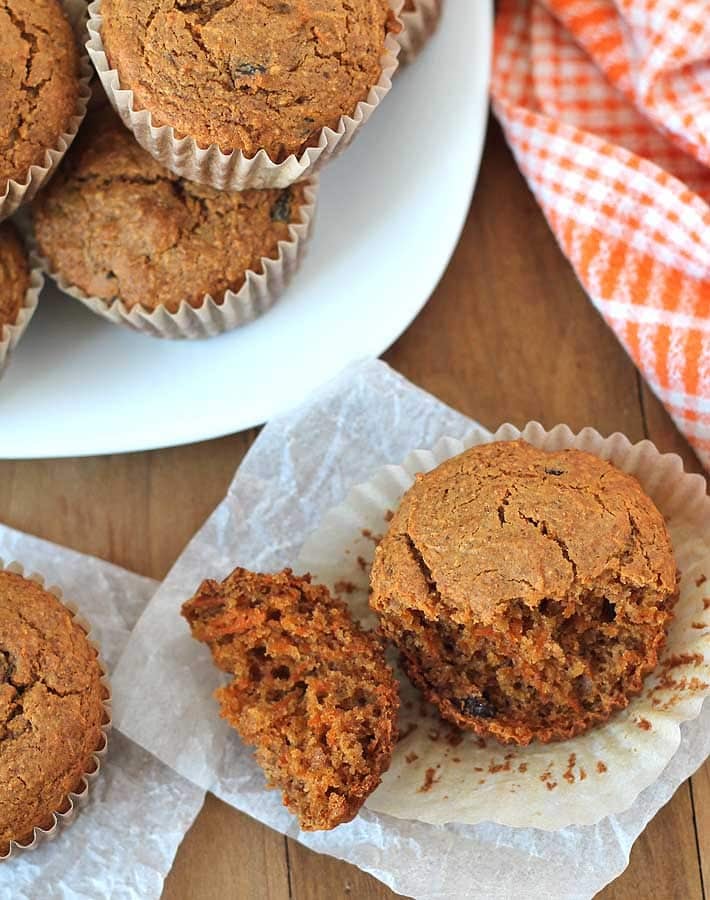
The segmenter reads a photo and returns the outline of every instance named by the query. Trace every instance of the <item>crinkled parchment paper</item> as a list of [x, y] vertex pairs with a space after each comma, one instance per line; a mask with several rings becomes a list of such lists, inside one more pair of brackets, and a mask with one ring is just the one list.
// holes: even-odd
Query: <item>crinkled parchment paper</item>
[[[0, 864], [0, 896], [18, 900], [43, 900], [110, 897], [125, 900], [147, 900], [161, 896], [164, 878], [171, 867], [180, 842], [200, 809], [205, 793], [113, 728], [99, 778], [92, 784], [88, 804], [79, 813], [75, 821], [53, 841], [31, 851], [16, 852], [7, 862]], [[65, 600], [75, 603], [83, 617], [91, 624], [93, 639], [100, 644], [105, 664], [112, 670], [126, 644], [130, 631], [155, 589], [157, 583], [107, 563], [21, 533], [0, 525], [0, 559], [22, 561], [27, 573], [38, 572], [44, 576], [47, 584], [61, 586]]]
[[[401, 378], [380, 362], [369, 361], [350, 367], [298, 409], [266, 426], [241, 466], [227, 496], [186, 549], [140, 619], [114, 676], [114, 721], [122, 731], [180, 773], [246, 813], [315, 850], [351, 861], [401, 893], [419, 898], [512, 897], [589, 898], [625, 869], [632, 844], [649, 820], [710, 752], [710, 708], [707, 703], [699, 718], [682, 726], [682, 745], [658, 780], [641, 794], [629, 810], [593, 825], [550, 832], [491, 824], [434, 826], [364, 810], [355, 821], [330, 833], [302, 834], [274, 791], [265, 791], [263, 778], [248, 749], [219, 717], [212, 693], [221, 680], [205, 648], [192, 640], [178, 610], [204, 577], [222, 578], [237, 564], [268, 571], [294, 563], [307, 536], [315, 530], [325, 512], [343, 501], [352, 486], [365, 481], [384, 464], [399, 464], [414, 447], [433, 447], [442, 435], [463, 438], [475, 424]], [[147, 712], [140, 686], [148, 682], [153, 685], [156, 706]]]

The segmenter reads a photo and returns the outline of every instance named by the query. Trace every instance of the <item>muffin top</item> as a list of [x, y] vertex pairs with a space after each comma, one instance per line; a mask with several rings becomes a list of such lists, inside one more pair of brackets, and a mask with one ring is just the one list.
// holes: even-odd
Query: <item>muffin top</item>
[[237, 291], [243, 286], [247, 270], [259, 270], [261, 258], [278, 256], [278, 241], [289, 239], [289, 224], [298, 222], [305, 189], [302, 184], [283, 190], [225, 192], [181, 179], [160, 165], [139, 145], [107, 106], [92, 113], [52, 182], [35, 202], [35, 229], [38, 243], [52, 270], [88, 295], [110, 302], [119, 298], [129, 308], [140, 304], [150, 310], [162, 305], [174, 313], [184, 299], [195, 307], [201, 306], [207, 293], [219, 303], [227, 290]]
[[588, 585], [621, 584], [672, 595], [676, 586], [676, 568], [669, 536], [662, 516], [636, 479], [596, 456], [576, 450], [544, 452], [522, 441], [492, 443], [472, 448], [417, 479], [404, 498], [377, 553], [373, 577], [374, 596], [394, 590], [428, 612], [445, 609], [456, 622], [491, 623], [508, 602], [517, 598], [533, 606], [546, 598], [579, 595]]
[[9, 222], [0, 223], [0, 340], [2, 336], [3, 326], [15, 324], [19, 313], [24, 304], [26, 293], [30, 284], [30, 275], [28, 259], [23, 245], [13, 226]]
[[118, 71], [121, 86], [134, 91], [134, 108], [150, 110], [154, 125], [171, 125], [180, 136], [192, 136], [200, 146], [218, 145], [222, 151], [240, 150], [250, 158], [263, 148], [276, 163], [316, 143], [323, 127], [337, 128], [341, 116], [350, 115], [379, 80], [386, 35], [394, 23], [387, 0], [205, 0], [199, 3], [176, 0], [105, 0], [102, 5], [102, 37], [110, 65]]
[[90, 763], [92, 753], [101, 747], [104, 692], [99, 664], [84, 632], [59, 600], [36, 583], [6, 571], [0, 571], [0, 854], [6, 852], [11, 840], [27, 841], [35, 826], [50, 826], [52, 814], [64, 808], [68, 794], [77, 788]]
[[79, 54], [71, 27], [59, 0], [0, 0], [0, 143], [0, 196], [5, 192], [8, 179], [23, 181], [32, 165], [44, 165], [46, 151], [55, 147], [61, 134], [65, 132], [76, 109], [80, 89], [79, 78]]

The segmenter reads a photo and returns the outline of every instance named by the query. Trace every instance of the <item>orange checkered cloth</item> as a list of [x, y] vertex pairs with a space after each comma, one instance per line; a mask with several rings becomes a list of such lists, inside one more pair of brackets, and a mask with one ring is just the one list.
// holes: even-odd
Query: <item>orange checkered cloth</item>
[[501, 0], [496, 25], [492, 91], [494, 106], [519, 165], [588, 294], [695, 449], [706, 468], [710, 468], [710, 56], [710, 0]]

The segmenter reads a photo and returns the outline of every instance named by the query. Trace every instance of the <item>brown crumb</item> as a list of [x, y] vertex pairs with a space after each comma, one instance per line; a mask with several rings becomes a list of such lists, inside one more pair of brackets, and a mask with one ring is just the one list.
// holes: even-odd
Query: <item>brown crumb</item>
[[436, 777], [436, 770], [433, 768], [428, 768], [425, 773], [425, 779], [423, 784], [418, 789], [418, 793], [425, 793], [431, 790], [433, 785], [439, 782], [440, 779]]
[[394, 514], [395, 514], [393, 510], [387, 509], [384, 515], [384, 520], [389, 523], [394, 518]]
[[705, 582], [706, 584], [707, 579], [706, 575], [701, 573], [701, 575], [696, 579], [695, 583], [696, 587], [701, 587]]
[[706, 628], [707, 627], [704, 623], [700, 622], [692, 622], [691, 625], [692, 628], [698, 630], [702, 630]]
[[362, 536], [367, 539], [372, 541], [377, 547], [381, 541], [383, 536], [379, 534], [374, 533], [369, 529], [363, 529], [361, 532]]
[[573, 771], [576, 764], [576, 756], [573, 752], [568, 759], [568, 763], [567, 768], [563, 774], [563, 778], [569, 783], [571, 784], [575, 782], [575, 777]]
[[608, 771], [607, 766], [603, 761], [598, 761], [596, 765], [597, 770], [599, 774], [602, 774], [607, 772]]
[[652, 729], [652, 725], [650, 721], [644, 718], [639, 718], [636, 723], [637, 727], [645, 731], [649, 731]]
[[487, 771], [491, 774], [496, 774], [499, 772], [507, 772], [511, 770], [511, 765], [509, 759], [504, 759], [504, 763], [496, 763], [495, 760], [491, 760]]
[[410, 764], [414, 762], [419, 758], [417, 754], [413, 752], [409, 752], [405, 757], [406, 764]]
[[484, 778], [480, 778], [478, 784], [481, 785], [482, 785], [486, 783], [486, 779]]
[[456, 763], [460, 763], [462, 761], [460, 757], [456, 756], [452, 757], [452, 762]]
[[523, 762], [519, 765], [518, 770], [521, 774], [526, 772], [528, 768], [527, 764]]
[[417, 723], [409, 722], [405, 728], [401, 730], [398, 738], [398, 742], [402, 742], [404, 740], [415, 731], [416, 731], [418, 727]]
[[554, 790], [558, 785], [557, 782], [552, 782], [548, 781], [547, 783], [546, 781], [546, 788], [550, 791]]
[[303, 830], [327, 830], [352, 819], [380, 782], [382, 773], [388, 769], [397, 732], [398, 686], [385, 660], [381, 641], [355, 624], [346, 605], [323, 586], [312, 584], [309, 577], [297, 577], [289, 570], [266, 576], [238, 568], [223, 582], [204, 580], [194, 597], [182, 606], [194, 638], [208, 644], [218, 668], [233, 675], [233, 681], [216, 692], [223, 715], [247, 743], [256, 747], [256, 759], [267, 775], [269, 786], [281, 789], [285, 805], [296, 815]]
[[431, 741], [436, 742], [439, 740], [440, 735], [440, 731], [436, 728], [432, 728], [427, 732], [427, 736]]
[[464, 737], [463, 732], [455, 728], [451, 728], [446, 736], [446, 741], [451, 747], [455, 747], [459, 746], [462, 742]]
[[369, 566], [369, 565], [366, 559], [359, 554], [357, 557], [357, 563], [360, 568], [363, 572], [366, 572]]
[[586, 780], [587, 776], [586, 770], [582, 768], [580, 768], [579, 773], [579, 777], [580, 781]]
[[703, 609], [706, 610], [710, 609], [710, 598], [704, 598], [703, 601]]
[[339, 595], [344, 594], [348, 595], [353, 593], [357, 590], [357, 586], [353, 582], [346, 580], [340, 580], [334, 583], [334, 587], [335, 593]]

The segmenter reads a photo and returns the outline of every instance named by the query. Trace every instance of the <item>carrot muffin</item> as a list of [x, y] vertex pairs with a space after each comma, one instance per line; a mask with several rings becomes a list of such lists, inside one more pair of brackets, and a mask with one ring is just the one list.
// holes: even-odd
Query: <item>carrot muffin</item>
[[238, 150], [251, 157], [263, 148], [275, 163], [316, 144], [324, 126], [336, 129], [342, 115], [351, 115], [380, 78], [385, 39], [395, 23], [387, 0], [212, 0], [192, 4], [183, 0], [102, 0], [102, 40], [110, 66], [118, 71], [121, 88], [133, 90], [135, 110], [147, 109], [155, 126], [171, 125], [179, 136], [192, 136], [200, 146], [218, 145], [223, 152]]
[[66, 607], [53, 595], [34, 582], [7, 571], [0, 571], [0, 856], [6, 855], [13, 840], [24, 844], [32, 840], [33, 828], [51, 828], [54, 813], [67, 810], [68, 795], [80, 786], [84, 774], [92, 768], [92, 755], [103, 743], [101, 728], [104, 715], [104, 689], [100, 680], [102, 676], [96, 653]]
[[289, 240], [289, 224], [300, 222], [300, 209], [304, 201], [304, 184], [285, 189], [228, 193], [185, 180], [167, 170], [143, 150], [108, 107], [93, 112], [54, 179], [35, 203], [35, 229], [38, 245], [51, 270], [88, 295], [106, 301], [120, 300], [129, 308], [139, 305], [148, 310], [162, 306], [175, 313], [183, 300], [199, 308], [208, 294], [219, 303], [227, 290], [239, 291], [249, 270], [261, 271], [261, 258], [278, 256], [278, 241]]
[[298, 817], [302, 830], [326, 830], [353, 819], [388, 767], [396, 738], [398, 689], [378, 639], [353, 622], [345, 604], [331, 596], [325, 587], [312, 584], [309, 576], [296, 577], [288, 569], [273, 575], [257, 574], [238, 568], [223, 583], [207, 580], [182, 610], [195, 638], [209, 644], [216, 666], [234, 676], [230, 684], [216, 692], [224, 716], [246, 742], [256, 747], [256, 759], [267, 775], [269, 786], [282, 790], [284, 803]]
[[6, 222], [0, 225], [0, 343], [2, 343], [5, 326], [14, 325], [23, 306], [30, 283], [30, 272], [28, 260], [24, 247], [13, 226]]
[[70, 24], [59, 0], [0, 0], [0, 144], [0, 197], [6, 192], [8, 180], [24, 181], [32, 165], [44, 165], [46, 152], [56, 147], [59, 137], [69, 129], [71, 118], [75, 115], [80, 91], [79, 53]]
[[543, 452], [522, 441], [476, 446], [417, 479], [405, 497], [377, 551], [372, 572], [371, 606], [380, 616], [382, 631], [400, 648], [406, 672], [446, 718], [463, 728], [518, 744], [566, 739], [608, 719], [613, 711], [626, 706], [657, 662], [677, 594], [677, 573], [668, 532], [661, 514], [634, 479], [598, 457], [579, 451]]

